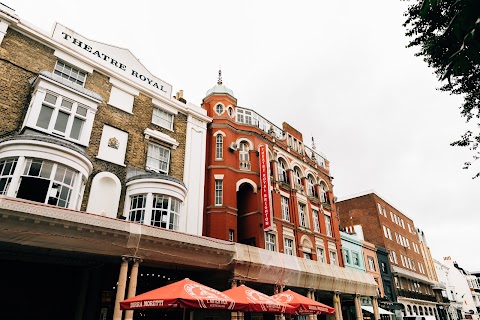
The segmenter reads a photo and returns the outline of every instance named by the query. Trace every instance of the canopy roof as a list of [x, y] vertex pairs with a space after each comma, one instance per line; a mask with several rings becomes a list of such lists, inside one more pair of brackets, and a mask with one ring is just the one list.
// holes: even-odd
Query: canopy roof
[[244, 285], [242, 285], [222, 292], [227, 295], [233, 299], [238, 303], [239, 302], [244, 303], [248, 305], [248, 311], [253, 312], [285, 313], [291, 314], [295, 313], [295, 309], [291, 306], [278, 301], [262, 293], [255, 290]]
[[275, 295], [271, 297], [280, 302], [287, 303], [295, 308], [296, 312], [300, 314], [334, 314], [335, 310], [333, 308], [321, 303], [289, 290], [280, 293]]

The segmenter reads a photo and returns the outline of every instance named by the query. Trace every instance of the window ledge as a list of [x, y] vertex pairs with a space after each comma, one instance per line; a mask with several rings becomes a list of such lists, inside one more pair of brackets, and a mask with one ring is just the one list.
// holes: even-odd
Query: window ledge
[[144, 134], [147, 140], [150, 136], [154, 138], [165, 142], [171, 145], [172, 145], [172, 149], [176, 149], [178, 147], [179, 143], [177, 140], [159, 131], [147, 128], [144, 130]]

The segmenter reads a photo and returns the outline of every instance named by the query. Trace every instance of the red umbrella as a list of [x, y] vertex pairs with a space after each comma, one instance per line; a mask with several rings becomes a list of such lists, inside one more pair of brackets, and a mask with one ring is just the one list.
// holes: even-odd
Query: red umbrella
[[248, 305], [234, 300], [223, 293], [219, 291], [186, 278], [185, 279], [133, 297], [120, 302], [120, 308], [123, 310], [148, 309], [189, 308], [201, 309], [234, 310], [243, 311], [247, 309]]
[[248, 311], [253, 312], [285, 313], [291, 314], [295, 313], [295, 309], [290, 305], [279, 302], [268, 296], [262, 293], [243, 285], [236, 287], [222, 292], [232, 298], [239, 303], [243, 303], [248, 305]]
[[334, 314], [335, 310], [333, 308], [321, 303], [289, 290], [280, 293], [271, 297], [280, 302], [289, 304], [294, 307], [297, 313], [302, 314]]

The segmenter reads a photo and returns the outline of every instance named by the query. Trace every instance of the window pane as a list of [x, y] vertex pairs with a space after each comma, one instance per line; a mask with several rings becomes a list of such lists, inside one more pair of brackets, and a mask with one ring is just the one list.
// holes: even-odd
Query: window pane
[[57, 99], [57, 97], [51, 94], [47, 93], [46, 94], [44, 101], [51, 103], [51, 104], [55, 104]]
[[40, 111], [39, 117], [37, 121], [36, 126], [40, 127], [41, 128], [48, 129], [48, 128], [53, 111], [53, 109], [45, 105], [42, 105], [42, 107]]
[[61, 105], [64, 108], [68, 110], [71, 110], [73, 105], [73, 103], [67, 100], [63, 99]]
[[76, 113], [82, 116], [86, 116], [87, 114], [87, 108], [83, 107], [79, 105], [78, 107], [77, 105], [77, 109]]
[[65, 132], [69, 116], [69, 114], [63, 112], [59, 112], [57, 117], [54, 129], [61, 132]]
[[71, 131], [70, 133], [70, 137], [78, 140], [80, 137], [84, 122], [84, 120], [80, 119], [75, 117], [73, 122]]

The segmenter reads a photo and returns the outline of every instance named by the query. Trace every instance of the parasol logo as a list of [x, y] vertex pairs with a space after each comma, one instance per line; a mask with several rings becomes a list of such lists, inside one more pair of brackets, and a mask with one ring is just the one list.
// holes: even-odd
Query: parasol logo
[[218, 308], [231, 309], [234, 305], [234, 301], [224, 294], [219, 291], [212, 288], [207, 287], [200, 284], [195, 284], [186, 284], [184, 287], [186, 293], [197, 300], [201, 308]]
[[277, 300], [283, 303], [287, 304], [293, 300], [293, 295], [286, 293], [281, 293], [276, 295], [276, 300]]

